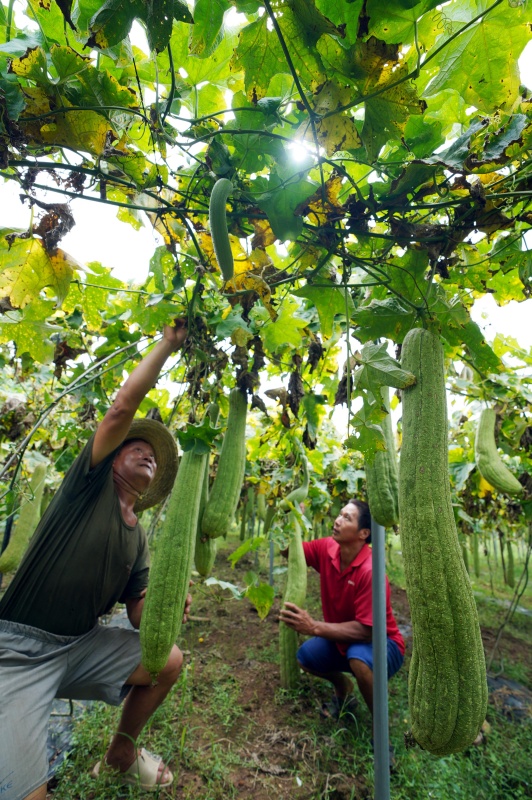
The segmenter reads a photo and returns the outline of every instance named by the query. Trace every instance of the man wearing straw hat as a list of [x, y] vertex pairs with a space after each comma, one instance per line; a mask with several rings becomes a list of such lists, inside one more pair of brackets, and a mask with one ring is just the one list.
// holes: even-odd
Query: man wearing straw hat
[[149, 554], [146, 536], [136, 514], [160, 501], [170, 492], [177, 470], [177, 451], [174, 439], [164, 425], [152, 419], [133, 419], [138, 407], [155, 382], [167, 358], [183, 344], [187, 334], [184, 321], [177, 319], [173, 327], [166, 326], [162, 338], [129, 375], [96, 431], [69, 470], [39, 524], [24, 559], [0, 603], [0, 789], [2, 800], [45, 800], [48, 766], [46, 754], [46, 731], [53, 698], [99, 699], [116, 706], [125, 700], [119, 726], [103, 758], [92, 771], [94, 776], [104, 769], [114, 770], [125, 783], [135, 783], [147, 789], [170, 785], [174, 776], [162, 761], [136, 746], [137, 737], [176, 681], [181, 668], [182, 654], [175, 645], [155, 686], [141, 663], [138, 631], [99, 625], [97, 620], [119, 601], [124, 603], [134, 629], [139, 627], [148, 579]]

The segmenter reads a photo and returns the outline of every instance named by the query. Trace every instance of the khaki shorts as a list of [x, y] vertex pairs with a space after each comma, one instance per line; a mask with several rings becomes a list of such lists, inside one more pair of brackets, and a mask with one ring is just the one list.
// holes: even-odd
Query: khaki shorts
[[56, 635], [21, 624], [0, 620], [0, 800], [21, 800], [47, 781], [48, 767], [46, 750], [47, 726], [54, 698], [85, 700], [101, 700], [113, 705], [119, 705], [131, 687], [124, 683], [140, 663], [141, 653], [138, 631], [98, 625], [85, 635], [73, 637]]

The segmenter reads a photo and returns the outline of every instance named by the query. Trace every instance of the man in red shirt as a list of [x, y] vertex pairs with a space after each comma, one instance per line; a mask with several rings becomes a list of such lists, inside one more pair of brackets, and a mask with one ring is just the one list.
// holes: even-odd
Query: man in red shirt
[[[323, 621], [313, 619], [309, 613], [292, 603], [286, 603], [280, 614], [281, 620], [299, 633], [312, 637], [304, 642], [296, 654], [302, 670], [330, 681], [334, 688], [333, 702], [323, 705], [323, 715], [338, 718], [346, 699], [353, 689], [353, 683], [349, 675], [353, 675], [369, 710], [373, 715], [372, 583], [372, 552], [369, 546], [371, 539], [371, 518], [368, 505], [363, 501], [351, 500], [341, 510], [333, 526], [332, 536], [303, 543], [307, 564], [315, 569], [320, 575]], [[386, 578], [386, 611], [388, 678], [392, 677], [402, 665], [405, 647], [391, 608], [389, 583]]]

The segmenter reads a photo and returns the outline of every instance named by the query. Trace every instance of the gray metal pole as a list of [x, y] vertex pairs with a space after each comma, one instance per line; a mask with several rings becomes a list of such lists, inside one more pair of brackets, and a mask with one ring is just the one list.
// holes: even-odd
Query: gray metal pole
[[387, 652], [386, 617], [385, 562], [385, 532], [383, 527], [372, 520], [371, 530], [372, 542], [372, 593], [373, 615], [373, 632], [374, 688], [373, 692], [374, 716], [374, 748], [375, 800], [390, 800], [388, 705]]

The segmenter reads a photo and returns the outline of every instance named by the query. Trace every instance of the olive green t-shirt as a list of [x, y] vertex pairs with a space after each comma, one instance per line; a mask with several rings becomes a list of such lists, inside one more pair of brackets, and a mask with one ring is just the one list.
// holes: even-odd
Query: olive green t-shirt
[[112, 464], [116, 450], [91, 470], [92, 437], [70, 468], [56, 494], [46, 510], [33, 536], [26, 554], [0, 603], [0, 618], [32, 626], [55, 634], [76, 636], [86, 633], [96, 624], [98, 617], [110, 610], [116, 602], [139, 596], [148, 583], [149, 551], [145, 533], [139, 522], [134, 526], [127, 525], [122, 518], [119, 500], [113, 484]]

